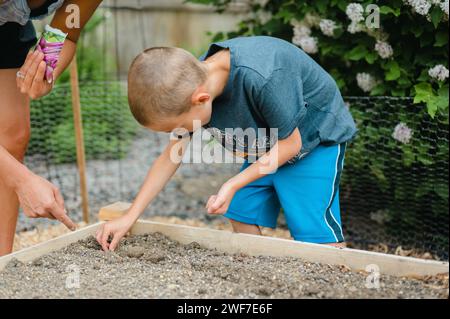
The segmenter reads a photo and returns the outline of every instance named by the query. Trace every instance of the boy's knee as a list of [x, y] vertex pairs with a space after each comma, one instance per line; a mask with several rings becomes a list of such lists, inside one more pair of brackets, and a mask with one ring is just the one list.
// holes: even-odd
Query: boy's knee
[[29, 141], [31, 132], [29, 127], [26, 126], [15, 130], [8, 130], [0, 132], [0, 142], [3, 147], [13, 156], [19, 161], [23, 161]]

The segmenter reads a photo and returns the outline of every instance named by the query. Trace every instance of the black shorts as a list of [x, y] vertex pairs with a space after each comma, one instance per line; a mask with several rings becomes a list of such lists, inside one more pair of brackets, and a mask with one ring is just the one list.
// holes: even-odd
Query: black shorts
[[23, 64], [30, 49], [36, 44], [37, 40], [35, 30], [31, 21], [29, 21], [23, 26], [14, 22], [8, 22], [0, 26], [0, 42], [3, 46], [0, 50], [0, 69], [20, 68]]

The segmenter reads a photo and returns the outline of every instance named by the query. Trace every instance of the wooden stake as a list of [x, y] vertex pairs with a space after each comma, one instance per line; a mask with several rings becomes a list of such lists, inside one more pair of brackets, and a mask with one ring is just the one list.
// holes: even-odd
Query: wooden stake
[[81, 105], [80, 100], [78, 76], [76, 58], [75, 54], [70, 66], [71, 89], [72, 95], [72, 102], [74, 122], [76, 145], [77, 160], [80, 182], [80, 189], [82, 200], [83, 221], [89, 224], [89, 209], [87, 185], [86, 174], [86, 167], [85, 154], [84, 139], [82, 123]]

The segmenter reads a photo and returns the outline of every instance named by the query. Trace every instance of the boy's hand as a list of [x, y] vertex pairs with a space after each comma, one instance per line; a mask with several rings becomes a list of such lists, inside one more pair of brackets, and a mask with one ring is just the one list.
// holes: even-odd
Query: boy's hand
[[231, 201], [237, 189], [232, 182], [228, 181], [222, 186], [217, 195], [212, 195], [207, 202], [206, 207], [208, 214], [223, 214], [227, 211]]
[[[135, 222], [130, 216], [124, 215], [124, 216], [108, 222], [100, 226], [96, 234], [96, 238], [98, 242], [102, 247], [104, 251], [114, 251], [117, 247], [120, 241], [127, 233]], [[111, 243], [108, 242], [111, 237]]]

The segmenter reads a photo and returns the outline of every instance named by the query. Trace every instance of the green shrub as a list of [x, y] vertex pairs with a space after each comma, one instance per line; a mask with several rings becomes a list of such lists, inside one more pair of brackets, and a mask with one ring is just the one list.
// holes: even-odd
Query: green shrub
[[[417, 11], [407, 3], [415, 1], [391, 0], [376, 1], [380, 15], [380, 28], [368, 28], [365, 22], [374, 22], [371, 9], [372, 1], [353, 1], [356, 7], [365, 10], [361, 15], [363, 20], [353, 25], [346, 11], [351, 1], [339, 0], [275, 0], [267, 1], [249, 0], [251, 16], [240, 23], [236, 31], [226, 33], [219, 33], [214, 36], [214, 41], [238, 36], [257, 35], [268, 35], [278, 37], [299, 45], [333, 75], [344, 95], [369, 95], [413, 96], [416, 103], [425, 102], [429, 113], [433, 118], [436, 112], [446, 113], [448, 109], [448, 41], [449, 37], [448, 24], [448, 1], [437, 4], [430, 4], [437, 1], [423, 0], [431, 6], [426, 10], [429, 14], [422, 15], [424, 11]], [[214, 5], [219, 11], [224, 10], [233, 0], [188, 0], [191, 2]], [[438, 67], [434, 72], [429, 70], [440, 65], [447, 68]], [[430, 72], [441, 79], [431, 78]], [[350, 25], [357, 26], [349, 31]], [[359, 28], [360, 32], [350, 33]], [[358, 73], [360, 82], [359, 86], [357, 79]]]

